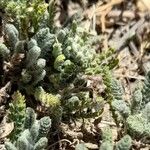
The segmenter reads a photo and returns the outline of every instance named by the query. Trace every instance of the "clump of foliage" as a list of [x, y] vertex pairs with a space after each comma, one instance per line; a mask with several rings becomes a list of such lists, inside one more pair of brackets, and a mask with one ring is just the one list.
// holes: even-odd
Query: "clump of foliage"
[[[89, 68], [86, 69], [86, 74], [94, 75], [98, 74], [102, 74], [104, 77], [104, 78], [106, 77], [107, 78], [109, 74], [110, 74], [112, 69], [118, 64], [119, 60], [117, 58], [115, 54], [115, 50], [110, 48], [110, 49], [107, 50], [101, 53], [98, 53], [95, 58], [91, 63]], [[108, 74], [105, 76], [106, 71]]]
[[8, 0], [4, 1], [2, 0], [0, 4], [1, 8], [2, 6], [4, 10], [5, 9], [7, 15], [9, 15], [9, 17], [13, 18], [14, 23], [19, 29], [19, 33], [22, 39], [30, 38], [30, 36], [36, 32], [40, 26], [41, 20], [42, 22], [43, 17], [46, 12], [46, 8], [48, 7], [48, 3], [47, 5], [43, 0], [36, 0], [32, 1], [24, 0], [16, 0], [18, 1], [12, 0]]
[[[119, 141], [115, 143], [113, 140], [112, 136], [112, 132], [110, 128], [111, 127], [107, 127], [103, 129], [102, 132], [102, 140], [100, 145], [99, 150], [130, 150], [130, 149], [132, 145], [132, 140], [130, 136], [128, 135], [123, 136]], [[84, 143], [80, 143], [82, 144], [77, 144], [75, 149], [78, 150], [88, 150], [88, 149], [85, 145]]]
[[[111, 70], [118, 63], [117, 59], [111, 57], [115, 50], [111, 49], [99, 55], [93, 45], [95, 41], [95, 36], [91, 35], [88, 31], [80, 27], [80, 23], [75, 20], [67, 24], [62, 28], [54, 28], [55, 6], [55, 1], [51, 0], [49, 4], [46, 3], [42, 0], [7, 0], [5, 1], [1, 0], [0, 5], [6, 11], [6, 15], [11, 21], [5, 22], [4, 27], [4, 43], [0, 45], [0, 56], [2, 59], [2, 66], [0, 69], [2, 72], [1, 79], [3, 83], [10, 81], [12, 85], [12, 90], [17, 89], [23, 93], [26, 97], [36, 102], [34, 108], [39, 109], [39, 104], [42, 108], [41, 112], [51, 117], [53, 123], [59, 124], [62, 119], [66, 120], [90, 118], [100, 116], [103, 110], [104, 100], [94, 85], [89, 87], [89, 77], [93, 77], [93, 75], [100, 75], [104, 77], [104, 81], [109, 81], [103, 84], [111, 83], [111, 78], [105, 78], [105, 74]], [[22, 120], [18, 122], [18, 126], [15, 127], [14, 131], [17, 136], [13, 139], [17, 142], [11, 143], [6, 143], [7, 149], [22, 149], [44, 149], [47, 142], [46, 135], [51, 125], [49, 117], [43, 117], [40, 121], [36, 121], [35, 112], [31, 109], [27, 109], [27, 117], [23, 112], [25, 108], [25, 99], [20, 96], [18, 102], [18, 106], [15, 105], [13, 108], [20, 109], [20, 105], [24, 107], [17, 115], [20, 115]], [[115, 89], [109, 92], [112, 87], [107, 88], [110, 98], [111, 96], [110, 103], [115, 102], [119, 105], [123, 102], [120, 97], [120, 103], [117, 103], [118, 98], [117, 94], [113, 96]], [[121, 111], [126, 119], [128, 111], [125, 114], [123, 108]], [[10, 104], [10, 114], [14, 115], [13, 110]], [[95, 79], [90, 79], [93, 83]], [[117, 106], [113, 108], [117, 111]], [[23, 104], [19, 101], [23, 100]], [[28, 99], [26, 101], [28, 105]], [[11, 121], [16, 121], [12, 119]]]
[[108, 87], [111, 91], [113, 99], [110, 104], [112, 108], [112, 112], [116, 115], [114, 116], [113, 116], [117, 124], [120, 123], [122, 123], [125, 132], [129, 134], [134, 138], [139, 139], [143, 138], [146, 139], [150, 137], [150, 121], [149, 116], [150, 102], [148, 101], [149, 87], [149, 83], [150, 85], [149, 78], [150, 74], [148, 71], [145, 82], [144, 83], [143, 87], [137, 87], [133, 93], [131, 101], [131, 104], [129, 104], [122, 98], [123, 93], [121, 92], [122, 90], [121, 84], [117, 80], [112, 78], [111, 82], [112, 86]]
[[46, 64], [46, 60], [42, 58], [39, 58], [41, 53], [41, 49], [38, 46], [36, 41], [35, 40], [31, 40], [27, 43], [28, 45], [27, 44], [28, 48], [28, 51], [25, 62], [25, 67], [22, 71], [21, 74], [21, 78], [22, 76], [21, 81], [24, 83], [22, 84], [27, 86], [30, 83], [31, 84], [30, 87], [35, 85], [42, 80], [43, 80], [46, 74], [45, 68]]
[[35, 99], [41, 101], [41, 103], [47, 107], [50, 107], [52, 110], [53, 112], [54, 110], [55, 109], [60, 106], [60, 101], [59, 97], [52, 94], [46, 93], [42, 87], [38, 87], [35, 92]]
[[[94, 37], [85, 30], [79, 26], [75, 20], [64, 28], [60, 29], [59, 28], [54, 30], [49, 26], [49, 22], [51, 22], [54, 17], [55, 9], [55, 2], [51, 1], [47, 6], [42, 0], [30, 1], [15, 1], [7, 1], [3, 6], [5, 7], [6, 13], [10, 14], [10, 18], [12, 18], [14, 22], [4, 24], [4, 37], [5, 35], [4, 43], [0, 45], [0, 53], [3, 59], [3, 65], [3, 82], [11, 80], [12, 84], [29, 96], [34, 96], [37, 101], [41, 101], [41, 104], [46, 107], [49, 112], [55, 116], [53, 110], [58, 110], [53, 107], [53, 102], [57, 99], [54, 95], [60, 94], [59, 99], [56, 103], [59, 111], [55, 111], [57, 117], [59, 113], [58, 118], [62, 118], [60, 116], [79, 118], [88, 118], [98, 116], [102, 113], [102, 105], [103, 99], [94, 90], [87, 87], [88, 80], [84, 77], [85, 73], [88, 77], [92, 72], [96, 74], [102, 73], [104, 66], [112, 64], [110, 61], [102, 63], [105, 59], [111, 56], [113, 50], [109, 50], [108, 52], [101, 55], [97, 54], [92, 44]], [[40, 97], [35, 96], [37, 92], [37, 89], [44, 89], [39, 92], [41, 92]], [[100, 67], [99, 71], [96, 70]], [[52, 93], [54, 94], [47, 94]]]
[[25, 101], [25, 97], [18, 91], [16, 92], [12, 95], [12, 99], [13, 99], [11, 103], [9, 104], [8, 117], [10, 121], [10, 122], [14, 122], [14, 129], [11, 133], [10, 135], [10, 139], [13, 141], [17, 139], [18, 138], [20, 133], [23, 129], [23, 125], [25, 117], [26, 106]]
[[94, 102], [92, 98], [90, 98], [89, 92], [81, 92], [77, 93], [72, 93], [71, 97], [67, 99], [64, 105], [63, 104], [64, 109], [64, 113], [66, 113], [66, 116], [76, 118], [90, 118], [98, 116], [102, 113], [103, 103], [104, 102], [102, 98], [100, 97], [96, 97], [95, 101]]
[[106, 128], [103, 130], [102, 137], [102, 142], [99, 149], [102, 150], [107, 150], [105, 149], [109, 150], [113, 150], [113, 145], [112, 132], [110, 128]]
[[36, 100], [41, 102], [41, 105], [45, 108], [47, 113], [53, 120], [53, 122], [58, 123], [60, 123], [62, 116], [62, 108], [59, 96], [57, 95], [56, 95], [49, 93], [45, 92], [45, 90], [41, 87], [37, 87], [35, 91], [34, 96]]
[[[99, 54], [93, 45], [96, 38], [87, 31], [80, 27], [79, 21], [73, 20], [62, 28], [54, 27], [54, 20], [56, 9], [56, 2], [52, 0], [48, 4], [41, 0], [0, 0], [0, 8], [4, 9], [8, 18], [4, 25], [4, 42], [0, 44], [0, 57], [1, 61], [0, 70], [1, 70], [0, 83], [3, 86], [6, 82], [10, 81], [12, 85], [12, 94], [17, 89], [18, 91], [13, 94], [11, 104], [10, 102], [8, 113], [8, 118], [10, 122], [14, 122], [14, 129], [10, 135], [10, 142], [5, 143], [6, 149], [11, 150], [36, 150], [45, 149], [48, 141], [46, 137], [51, 125], [51, 118], [53, 123], [58, 125], [63, 120], [69, 120], [99, 117], [103, 111], [104, 102], [108, 102], [110, 106], [110, 110], [117, 126], [118, 127], [123, 129], [121, 135], [124, 135], [118, 142], [114, 143], [110, 129], [104, 130], [102, 134], [102, 142], [100, 146], [100, 150], [124, 150], [130, 150], [132, 139], [150, 138], [150, 71], [147, 75], [142, 88], [136, 88], [132, 97], [131, 104], [127, 103], [123, 97], [124, 92], [122, 87], [118, 80], [114, 79], [111, 74], [111, 70], [117, 65], [118, 61], [114, 56], [114, 52], [113, 48]], [[28, 98], [36, 102], [34, 108], [38, 109], [39, 104], [46, 115], [50, 117], [44, 117], [37, 121], [34, 110], [28, 107], [25, 114], [27, 100], [21, 93], [23, 93]], [[99, 85], [98, 81], [92, 77], [96, 75], [102, 76], [103, 83], [97, 87], [97, 85], [91, 85], [92, 81]], [[105, 85], [105, 95], [102, 99], [100, 91], [98, 91], [99, 87]], [[83, 144], [79, 144], [75, 149], [87, 149]]]
[[36, 120], [36, 118], [34, 110], [30, 108], [27, 108], [26, 113], [27, 114], [25, 120], [24, 125], [24, 129], [20, 134], [20, 135], [17, 139], [17, 140], [12, 143], [13, 142], [5, 142], [5, 148], [8, 150], [39, 150], [43, 149], [44, 150], [46, 148], [48, 141], [48, 139], [46, 137], [50, 129], [51, 125], [51, 119], [48, 117], [44, 117], [39, 120]]
[[112, 133], [111, 129], [108, 127], [104, 129], [102, 133], [102, 142], [100, 146], [99, 150], [114, 150], [112, 149], [117, 150], [129, 150], [131, 148], [132, 144], [132, 140], [130, 136], [128, 135], [123, 136], [119, 141], [114, 144], [113, 145]]

